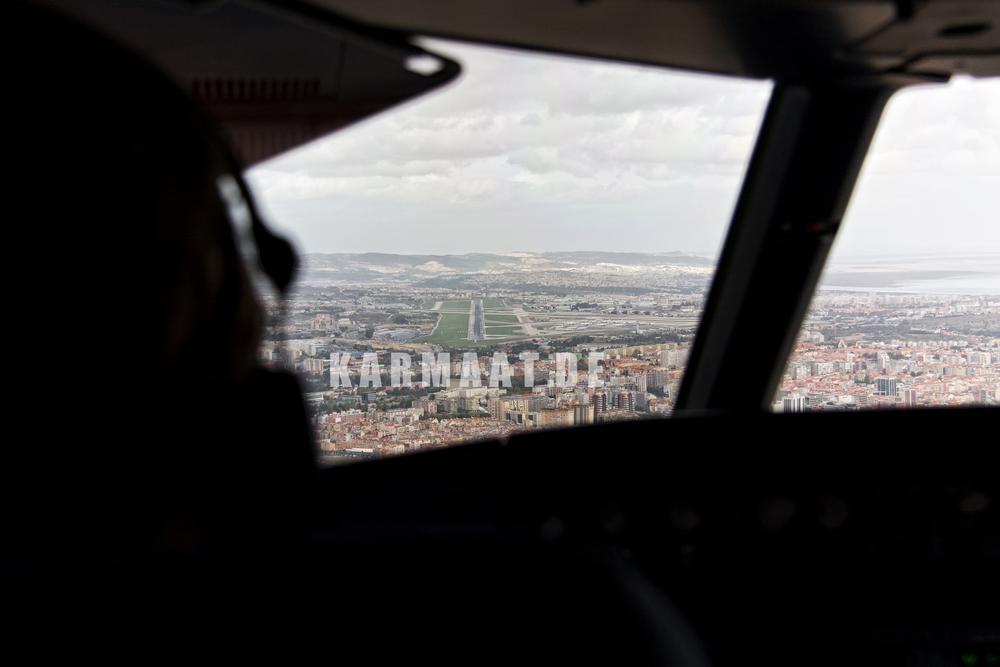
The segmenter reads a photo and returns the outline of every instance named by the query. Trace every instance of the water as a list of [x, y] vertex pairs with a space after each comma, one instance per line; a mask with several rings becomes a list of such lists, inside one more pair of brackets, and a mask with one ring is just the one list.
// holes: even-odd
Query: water
[[1000, 295], [1000, 253], [964, 254], [949, 253], [937, 255], [876, 255], [832, 258], [821, 279], [821, 289], [847, 291], [891, 293], [922, 293], [948, 295]]

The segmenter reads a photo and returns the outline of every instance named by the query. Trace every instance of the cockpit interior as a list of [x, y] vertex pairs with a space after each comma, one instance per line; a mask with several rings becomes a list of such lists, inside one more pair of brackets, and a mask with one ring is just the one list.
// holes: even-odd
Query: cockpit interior
[[[832, 414], [770, 414], [769, 410], [886, 103], [899, 90], [960, 75], [1000, 77], [1000, 3], [988, 0], [22, 0], [6, 4], [9, 120], [12, 320], [30, 335], [11, 336], [15, 393], [8, 414], [26, 428], [9, 434], [4, 469], [3, 650], [13, 656], [176, 657], [219, 659], [273, 654], [283, 660], [310, 661], [320, 653], [349, 662], [661, 664], [676, 667], [758, 665], [997, 666], [1000, 649], [1000, 479], [997, 407], [891, 410]], [[317, 467], [302, 395], [292, 376], [261, 370], [254, 355], [264, 318], [253, 297], [251, 269], [283, 291], [295, 280], [297, 252], [259, 212], [242, 174], [256, 164], [448, 85], [463, 65], [420, 44], [421, 36], [771, 81], [774, 87], [725, 238], [672, 419], [555, 429], [331, 468]], [[752, 338], [756, 362], [751, 373], [739, 362]], [[128, 352], [131, 337], [145, 338], [141, 355]], [[244, 244], [252, 245], [255, 267], [244, 265]], [[234, 233], [233, 201], [246, 217]]]

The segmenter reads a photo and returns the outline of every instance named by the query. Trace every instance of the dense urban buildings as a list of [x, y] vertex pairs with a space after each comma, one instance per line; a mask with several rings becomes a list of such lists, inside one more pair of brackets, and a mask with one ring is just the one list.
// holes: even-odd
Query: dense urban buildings
[[774, 407], [775, 411], [830, 410], [998, 404], [1000, 383], [1000, 296], [961, 297], [927, 294], [907, 294], [824, 292], [816, 297], [784, 376]]
[[[328, 463], [391, 455], [485, 439], [503, 438], [523, 429], [558, 428], [671, 415], [714, 267], [706, 259], [677, 254], [618, 257], [606, 252], [579, 262], [572, 252], [549, 257], [517, 253], [511, 256], [475, 256], [481, 265], [449, 270], [446, 257], [375, 256], [378, 264], [366, 264], [363, 256], [306, 255], [306, 271], [295, 293], [282, 305], [265, 297], [272, 319], [260, 352], [262, 362], [296, 371], [305, 390], [321, 458]], [[824, 291], [816, 296], [772, 407], [775, 412], [875, 409], [998, 403], [1000, 383], [1000, 297]], [[747, 340], [747, 370], [755, 363], [753, 340]]]

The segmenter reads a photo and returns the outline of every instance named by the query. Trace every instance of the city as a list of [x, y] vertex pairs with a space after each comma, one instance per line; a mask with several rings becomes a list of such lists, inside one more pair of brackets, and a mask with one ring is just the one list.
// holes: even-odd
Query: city
[[825, 291], [813, 299], [812, 308], [780, 386], [774, 411], [830, 410], [930, 406], [950, 406], [1000, 403], [998, 394], [1000, 366], [998, 343], [1000, 336], [1000, 296], [961, 297], [929, 294], [903, 294], [835, 292]]
[[[299, 286], [284, 304], [264, 297], [271, 323], [259, 353], [263, 364], [295, 371], [305, 393], [321, 460], [328, 464], [394, 455], [486, 439], [501, 439], [521, 430], [667, 417], [671, 415], [714, 269], [710, 259], [679, 253], [587, 253], [439, 256], [306, 254]], [[1000, 402], [1000, 297], [823, 290], [815, 297], [771, 410], [793, 412], [993, 404]], [[753, 364], [753, 341], [747, 341], [746, 365]]]

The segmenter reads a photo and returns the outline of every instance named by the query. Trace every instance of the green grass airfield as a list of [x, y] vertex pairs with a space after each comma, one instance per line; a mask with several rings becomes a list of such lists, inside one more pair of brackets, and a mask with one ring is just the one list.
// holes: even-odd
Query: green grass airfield
[[[440, 319], [433, 333], [428, 336], [416, 339], [412, 342], [440, 345], [444, 347], [455, 348], [478, 347], [503, 343], [509, 340], [518, 340], [524, 336], [520, 327], [511, 325], [517, 325], [519, 321], [503, 299], [483, 299], [486, 334], [492, 337], [484, 341], [468, 341], [469, 312], [472, 304], [471, 300], [442, 301], [439, 309]], [[429, 301], [420, 305], [421, 310], [431, 310], [437, 302]], [[500, 335], [504, 338], [493, 338]]]

